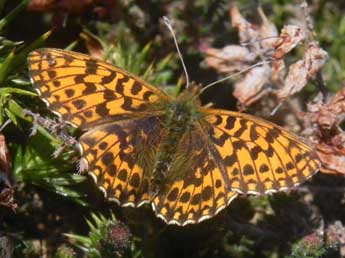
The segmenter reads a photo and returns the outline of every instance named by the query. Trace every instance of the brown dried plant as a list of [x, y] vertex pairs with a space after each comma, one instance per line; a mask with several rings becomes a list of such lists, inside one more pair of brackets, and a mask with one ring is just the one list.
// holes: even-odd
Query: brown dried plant
[[[233, 5], [230, 10], [230, 17], [232, 22], [232, 26], [238, 30], [239, 36], [239, 44], [228, 45], [220, 49], [209, 47], [204, 50], [206, 57], [205, 59], [208, 66], [213, 68], [222, 74], [228, 74], [248, 69], [246, 73], [235, 81], [233, 95], [237, 98], [242, 109], [249, 106], [270, 93], [276, 96], [279, 101], [285, 100], [289, 97], [302, 90], [310, 81], [314, 79], [317, 73], [322, 69], [328, 58], [327, 52], [320, 48], [317, 41], [312, 38], [306, 43], [303, 58], [290, 65], [287, 69], [285, 60], [288, 54], [308, 38], [309, 31], [307, 26], [303, 27], [295, 25], [285, 25], [282, 29], [279, 35], [276, 27], [266, 16], [260, 6], [257, 11], [261, 20], [261, 24], [254, 24], [245, 19], [241, 14], [237, 6]], [[263, 62], [262, 64], [251, 69], [247, 68], [259, 62]]]

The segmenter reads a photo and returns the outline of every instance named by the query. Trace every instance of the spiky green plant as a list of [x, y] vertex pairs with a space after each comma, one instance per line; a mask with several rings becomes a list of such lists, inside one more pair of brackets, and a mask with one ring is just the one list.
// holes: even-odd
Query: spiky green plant
[[97, 215], [93, 213], [91, 215], [92, 221], [87, 219], [86, 222], [88, 225], [90, 230], [88, 236], [85, 236], [73, 234], [64, 234], [73, 241], [75, 246], [80, 249], [90, 258], [130, 257], [134, 257], [138, 258], [142, 257], [141, 251], [136, 248], [135, 242], [132, 238], [132, 235], [128, 227], [123, 223], [117, 220], [113, 214], [108, 219], [101, 214]]

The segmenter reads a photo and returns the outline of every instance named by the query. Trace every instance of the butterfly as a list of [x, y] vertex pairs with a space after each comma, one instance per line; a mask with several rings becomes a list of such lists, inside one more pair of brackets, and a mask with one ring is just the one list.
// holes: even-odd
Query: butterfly
[[252, 194], [256, 195], [290, 189], [305, 181], [317, 172], [321, 164], [314, 151], [296, 136], [281, 127], [251, 115], [203, 106], [199, 101], [196, 87], [190, 87], [176, 97], [168, 96], [162, 91], [123, 69], [83, 54], [57, 49], [46, 48], [33, 51], [28, 56], [29, 73], [33, 83], [39, 94], [53, 112], [84, 132], [79, 139], [79, 143], [81, 155], [80, 168], [87, 171], [110, 200], [115, 200], [119, 205], [138, 207], [146, 203], [151, 203], [155, 214], [169, 224], [183, 225], [200, 222], [214, 216], [227, 206], [239, 194]]

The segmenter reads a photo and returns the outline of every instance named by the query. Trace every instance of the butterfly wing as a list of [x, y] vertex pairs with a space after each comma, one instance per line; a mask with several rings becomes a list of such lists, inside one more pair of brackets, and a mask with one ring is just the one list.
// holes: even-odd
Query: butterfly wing
[[212, 147], [211, 151], [213, 156], [217, 159], [222, 176], [229, 183], [232, 190], [242, 193], [260, 194], [282, 190], [286, 190], [302, 183], [317, 172], [320, 166], [320, 161], [314, 151], [307, 145], [294, 135], [282, 128], [269, 122], [260, 119], [256, 117], [240, 113], [222, 110], [208, 109], [206, 115], [207, 126], [205, 126]]
[[223, 209], [240, 193], [260, 194], [289, 189], [305, 181], [319, 170], [320, 161], [312, 149], [295, 136], [279, 126], [252, 116], [240, 113], [222, 110], [206, 109], [204, 119], [200, 124], [195, 123], [193, 129], [182, 137], [177, 150], [175, 160], [169, 173], [179, 175], [165, 185], [161, 192], [155, 197], [152, 204], [157, 216], [161, 218], [168, 223], [174, 223], [180, 225], [185, 225], [189, 223], [196, 223], [213, 216]]
[[123, 205], [138, 206], [150, 200], [148, 189], [148, 173], [151, 173], [156, 149], [160, 140], [160, 134], [161, 130], [159, 112], [152, 111], [153, 102], [169, 99], [163, 92], [124, 70], [113, 66], [89, 56], [78, 53], [56, 49], [40, 49], [30, 53], [28, 60], [30, 75], [36, 88], [51, 110], [61, 116], [63, 120], [68, 121], [86, 131], [79, 139], [82, 155], [79, 169], [89, 171], [99, 187], [106, 192], [108, 197]]
[[80, 137], [80, 142], [82, 149], [81, 170], [87, 170], [95, 180], [98, 186], [106, 193], [107, 197], [116, 201], [123, 206], [139, 206], [144, 203], [151, 201], [151, 197], [149, 193], [149, 181], [158, 147], [162, 137], [161, 136], [162, 129], [160, 117], [149, 117], [120, 121], [99, 126], [88, 131]]
[[169, 174], [174, 177], [169, 178], [157, 196], [153, 199], [152, 206], [157, 216], [161, 218], [167, 223], [171, 224], [184, 225], [192, 223], [198, 223], [206, 219], [214, 216], [228, 205], [238, 194], [232, 191], [230, 185], [223, 176], [217, 165], [217, 160], [210, 153], [207, 138], [199, 125], [195, 124], [193, 128], [184, 134], [178, 146]]
[[29, 72], [35, 86], [43, 100], [48, 104], [50, 109], [59, 115], [65, 120], [83, 129], [93, 128], [95, 126], [109, 122], [123, 119], [129, 116], [143, 116], [148, 110], [148, 104], [159, 100], [168, 98], [163, 92], [145, 82], [141, 79], [131, 74], [120, 68], [115, 67], [100, 60], [95, 59], [89, 56], [74, 52], [51, 48], [32, 51], [28, 57]]

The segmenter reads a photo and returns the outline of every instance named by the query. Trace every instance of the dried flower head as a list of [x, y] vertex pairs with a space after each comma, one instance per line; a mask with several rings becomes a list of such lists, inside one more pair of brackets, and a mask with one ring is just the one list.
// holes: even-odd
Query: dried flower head
[[326, 105], [321, 102], [320, 97], [312, 104], [308, 104], [308, 113], [301, 113], [301, 118], [305, 123], [304, 127], [308, 128], [302, 133], [310, 139], [316, 147], [318, 155], [322, 162], [323, 166], [321, 171], [327, 173], [338, 173], [345, 174], [345, 169], [344, 165], [345, 161], [345, 133], [340, 126], [345, 119], [345, 88], [342, 88]]
[[130, 246], [129, 245], [131, 241], [132, 235], [129, 229], [124, 223], [120, 222], [116, 221], [118, 222], [113, 222], [107, 227], [104, 239], [100, 242], [103, 253], [113, 254], [120, 253], [125, 249]]
[[13, 188], [12, 166], [4, 135], [0, 134], [0, 205], [3, 205], [11, 208], [14, 210], [17, 206], [14, 201], [13, 196], [14, 189]]
[[[225, 74], [230, 74], [240, 71], [249, 70], [234, 83], [234, 91], [233, 95], [238, 99], [240, 106], [244, 108], [254, 103], [271, 92], [277, 96], [278, 100], [284, 100], [303, 89], [309, 81], [313, 80], [325, 64], [328, 59], [328, 53], [320, 48], [315, 40], [310, 41], [306, 49], [303, 58], [290, 66], [287, 73], [284, 57], [303, 42], [311, 32], [307, 30], [307, 26], [303, 27], [295, 25], [286, 25], [282, 28], [280, 36], [276, 27], [266, 16], [260, 7], [257, 11], [261, 19], [261, 24], [253, 24], [244, 18], [236, 5], [232, 5], [230, 12], [232, 26], [238, 30], [240, 45], [231, 44], [219, 49], [209, 47], [204, 49], [206, 56], [205, 60], [207, 65], [215, 69], [220, 73]], [[248, 70], [248, 68], [263, 60], [264, 64]], [[266, 60], [272, 60], [270, 64]]]
[[300, 60], [290, 66], [289, 71], [285, 79], [283, 86], [278, 90], [276, 92], [277, 97], [282, 100], [298, 92], [304, 88], [311, 79], [314, 79], [315, 75], [318, 73], [325, 64], [328, 59], [328, 53], [322, 49], [318, 46], [317, 42], [313, 41], [309, 45], [306, 50], [302, 60]]

